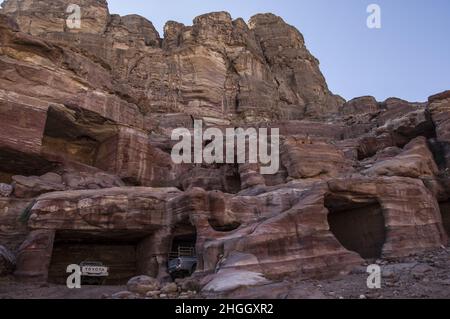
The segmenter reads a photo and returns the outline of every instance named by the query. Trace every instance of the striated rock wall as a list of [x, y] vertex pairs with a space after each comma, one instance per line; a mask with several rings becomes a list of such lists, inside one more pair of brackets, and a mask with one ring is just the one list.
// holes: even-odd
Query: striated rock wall
[[[112, 71], [112, 76], [116, 83], [115, 90], [126, 96], [143, 110], [160, 112], [181, 110], [196, 116], [211, 116], [219, 118], [251, 118], [270, 119], [275, 116], [283, 118], [326, 117], [335, 112], [344, 101], [330, 93], [319, 69], [319, 62], [306, 49], [303, 37], [297, 30], [273, 14], [259, 15], [252, 18], [248, 25], [241, 19], [233, 20], [227, 12], [211, 13], [195, 18], [192, 26], [185, 26], [175, 22], [168, 22], [164, 29], [163, 39], [148, 20], [135, 15], [121, 17], [109, 14], [105, 1], [80, 1], [82, 18], [81, 29], [66, 29], [64, 18], [68, 2], [64, 0], [55, 0], [50, 2], [30, 1], [23, 3], [16, 1], [5, 1], [3, 12], [16, 20], [22, 32], [40, 36], [66, 46], [73, 47], [96, 60]], [[89, 76], [92, 71], [83, 69], [84, 76]]]
[[[269, 278], [306, 278], [327, 276], [346, 272], [368, 259], [401, 257], [447, 244], [450, 194], [449, 93], [445, 92], [431, 97], [427, 103], [413, 103], [394, 98], [381, 102], [372, 97], [360, 97], [347, 102], [330, 92], [319, 68], [319, 61], [311, 55], [300, 32], [273, 14], [257, 14], [248, 23], [225, 12], [210, 13], [195, 18], [191, 27], [169, 20], [161, 37], [150, 21], [137, 15], [121, 16], [109, 14], [106, 1], [28, 0], [24, 1], [6, 0], [0, 13], [0, 244], [16, 255], [16, 276], [23, 279], [62, 282], [65, 263], [77, 263], [89, 258], [102, 259], [112, 265], [114, 284], [136, 275], [149, 275], [162, 279], [166, 278], [169, 254], [180, 240], [197, 246], [197, 276], [253, 272]], [[174, 164], [169, 156], [174, 143], [170, 138], [173, 128], [185, 128], [192, 131], [195, 119], [202, 119], [205, 127], [280, 128], [280, 170], [276, 175], [262, 176], [255, 164]], [[81, 5], [81, 29], [71, 29], [66, 26], [67, 8], [70, 3]]]
[[43, 1], [27, 0], [12, 0], [10, 1], [5, 1], [2, 5], [3, 12], [14, 17], [21, 30], [33, 35], [38, 35], [49, 32], [57, 32], [72, 31], [66, 26], [66, 21], [68, 17], [68, 13], [72, 13], [74, 10], [68, 10], [70, 4], [75, 4], [82, 7], [83, 19], [83, 23], [79, 32], [88, 33], [103, 33], [109, 20], [109, 13], [106, 0], [76, 0], [71, 2], [56, 0]]

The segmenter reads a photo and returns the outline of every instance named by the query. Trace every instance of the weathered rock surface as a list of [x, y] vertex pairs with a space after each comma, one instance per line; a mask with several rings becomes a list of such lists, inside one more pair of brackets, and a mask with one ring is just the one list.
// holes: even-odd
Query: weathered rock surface
[[410, 142], [401, 153], [393, 157], [384, 160], [378, 158], [378, 161], [370, 168], [362, 173], [370, 175], [393, 176], [399, 176], [415, 178], [428, 177], [434, 177], [438, 172], [438, 168], [435, 162], [432, 154], [427, 145], [426, 139], [423, 137], [419, 137]]
[[130, 292], [142, 295], [146, 295], [149, 291], [156, 291], [160, 289], [160, 285], [159, 281], [154, 278], [152, 278], [148, 276], [139, 276], [132, 278], [128, 281], [127, 286], [127, 287]]
[[49, 277], [50, 262], [52, 257], [54, 240], [55, 238], [55, 232], [46, 230], [37, 230], [30, 232], [19, 248], [16, 258], [17, 266], [14, 275], [21, 280], [35, 282], [46, 282]]
[[[68, 16], [67, 12], [70, 4], [66, 1], [53, 0], [49, 1], [44, 1], [26, 0], [27, 1], [14, 0], [10, 1], [5, 1], [2, 6], [4, 13], [8, 14], [14, 17], [21, 29], [25, 32], [35, 35], [50, 32], [61, 32], [66, 31], [70, 32], [71, 29], [67, 27], [66, 22]], [[100, 33], [104, 31], [106, 27], [109, 18], [109, 14], [106, 1], [102, 0], [94, 0], [82, 1], [78, 0], [69, 2], [75, 4], [82, 6], [82, 18], [81, 29], [77, 32], [90, 33]], [[72, 9], [69, 13], [73, 13]]]
[[433, 121], [436, 126], [436, 133], [437, 139], [440, 144], [441, 152], [441, 156], [445, 162], [446, 167], [450, 167], [450, 101], [450, 90], [436, 95], [429, 98], [429, 108]]
[[205, 286], [203, 289], [204, 292], [209, 293], [222, 293], [235, 290], [241, 287], [245, 287], [263, 285], [270, 283], [262, 274], [248, 271], [243, 271], [223, 270], [215, 274]]
[[27, 236], [28, 232], [27, 226], [21, 219], [25, 211], [29, 208], [32, 203], [32, 200], [26, 199], [8, 198], [0, 197], [0, 243], [11, 251], [16, 251]]
[[32, 176], [27, 177], [21, 176], [13, 176], [12, 178], [14, 186], [14, 195], [19, 198], [32, 198], [44, 193], [47, 193], [55, 191], [60, 191], [65, 189], [61, 176], [54, 173], [48, 173], [40, 177]]
[[15, 267], [15, 258], [13, 254], [7, 249], [3, 246], [0, 245], [0, 276], [4, 276], [12, 273]]
[[378, 103], [374, 97], [368, 96], [363, 97], [359, 97], [345, 103], [342, 107], [342, 113], [346, 115], [372, 114], [379, 112], [380, 109]]
[[107, 173], [100, 170], [93, 170], [89, 167], [86, 171], [84, 168], [86, 167], [77, 167], [75, 168], [69, 168], [63, 171], [61, 175], [62, 175], [63, 183], [66, 187], [66, 189], [74, 190], [93, 189], [100, 189], [118, 187], [122, 187], [126, 185], [118, 176]]
[[[450, 95], [448, 91], [432, 96], [427, 103], [413, 103], [394, 98], [379, 103], [372, 97], [360, 97], [347, 102], [330, 92], [315, 57], [311, 55], [300, 32], [273, 14], [257, 14], [247, 23], [223, 11], [197, 16], [191, 26], [168, 21], [162, 38], [148, 19], [135, 15], [109, 15], [106, 1], [30, 0], [6, 0], [0, 15], [0, 244], [17, 254], [16, 276], [21, 279], [59, 282], [65, 273], [63, 265], [94, 258], [110, 263], [113, 279], [128, 286], [129, 291], [117, 294], [114, 298], [133, 298], [139, 295], [151, 298], [192, 297], [187, 291], [181, 294], [174, 284], [161, 287], [160, 281], [170, 280], [167, 271], [168, 255], [182, 243], [195, 246], [197, 255], [196, 288], [218, 293], [256, 284], [275, 288], [268, 280], [291, 278], [299, 280], [347, 273], [368, 259], [401, 257], [440, 247], [448, 242], [450, 202]], [[280, 171], [272, 176], [261, 176], [258, 164], [174, 164], [170, 155], [174, 142], [170, 139], [173, 128], [193, 129], [195, 119], [202, 119], [206, 127], [280, 128]], [[67, 28], [68, 4], [81, 4], [81, 29]], [[292, 291], [290, 296], [301, 296], [301, 292]]]
[[131, 187], [113, 188], [101, 190], [87, 190], [60, 192], [53, 192], [38, 197], [31, 210], [28, 226], [34, 229], [69, 230], [92, 230], [103, 231], [134, 230], [152, 230], [156, 228], [170, 225], [171, 216], [166, 213], [166, 202], [180, 193], [178, 189], [159, 189]]
[[305, 179], [323, 176], [330, 177], [335, 177], [341, 174], [352, 172], [351, 162], [346, 159], [343, 152], [337, 147], [329, 143], [318, 140], [314, 140], [309, 138], [287, 138], [282, 147], [282, 160], [283, 164], [287, 169], [288, 174], [291, 178], [298, 179]]
[[[37, 1], [30, 1], [22, 8], [17, 1], [5, 1], [3, 13], [15, 18], [21, 31], [46, 38], [71, 47], [75, 41], [90, 56], [96, 56], [112, 70], [113, 78], [121, 84], [117, 88], [145, 110], [184, 110], [190, 114], [222, 118], [236, 113], [251, 117], [269, 118], [278, 115], [287, 118], [295, 118], [307, 116], [323, 117], [336, 111], [344, 101], [330, 93], [318, 66], [318, 62], [307, 50], [302, 36], [296, 29], [288, 25], [279, 17], [269, 14], [254, 16], [248, 25], [241, 19], [233, 20], [228, 13], [220, 12], [203, 15], [194, 19], [193, 26], [186, 26], [172, 22], [165, 25], [165, 38], [161, 39], [151, 23], [145, 19], [135, 15], [123, 17], [109, 16], [106, 3], [93, 1], [83, 4], [81, 29], [67, 29], [63, 17], [68, 3], [64, 0], [53, 0], [51, 4], [42, 5]], [[46, 15], [47, 6], [52, 6], [52, 17]], [[84, 71], [85, 75], [95, 75], [89, 71]]]

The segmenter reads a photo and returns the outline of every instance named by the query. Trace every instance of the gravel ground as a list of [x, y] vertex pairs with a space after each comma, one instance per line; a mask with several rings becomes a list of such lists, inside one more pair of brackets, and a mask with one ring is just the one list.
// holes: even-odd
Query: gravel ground
[[[443, 248], [439, 250], [396, 260], [377, 260], [376, 263], [382, 267], [382, 289], [367, 289], [367, 279], [366, 266], [356, 268], [351, 274], [331, 279], [302, 281], [288, 280], [257, 287], [243, 288], [226, 295], [216, 296], [203, 296], [207, 298], [215, 297], [226, 298], [248, 298], [339, 299], [389, 299], [393, 298], [436, 299], [450, 299], [450, 248]], [[0, 299], [6, 298], [21, 299], [38, 299], [42, 298], [55, 299], [99, 299], [105, 296], [109, 296], [117, 292], [126, 290], [126, 286], [85, 286], [80, 289], [70, 290], [64, 286], [52, 285], [38, 285], [18, 283], [9, 278], [2, 278], [0, 282]]]
[[373, 261], [381, 266], [382, 274], [381, 289], [368, 289], [367, 284], [367, 279], [369, 275], [366, 271], [367, 265], [357, 268], [350, 274], [327, 280], [313, 280], [298, 282], [294, 280], [271, 284], [266, 286], [241, 289], [223, 297], [236, 298], [266, 298], [270, 296], [278, 298], [335, 299], [450, 299], [450, 248], [443, 248], [436, 251], [413, 256], [396, 260], [381, 260]]
[[104, 294], [109, 295], [121, 290], [126, 290], [126, 286], [84, 286], [80, 289], [68, 289], [67, 287], [60, 285], [38, 285], [18, 283], [11, 279], [0, 279], [0, 299], [101, 299]]

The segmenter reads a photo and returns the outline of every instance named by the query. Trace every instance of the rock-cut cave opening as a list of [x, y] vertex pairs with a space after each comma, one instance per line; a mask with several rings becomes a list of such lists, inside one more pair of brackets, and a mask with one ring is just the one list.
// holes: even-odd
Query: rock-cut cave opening
[[71, 160], [94, 166], [96, 159], [99, 146], [105, 141], [113, 137], [117, 133], [117, 129], [114, 125], [95, 113], [80, 109], [71, 109], [59, 106], [51, 106], [48, 110], [46, 124], [42, 144], [42, 149], [45, 154], [64, 160]]
[[80, 232], [57, 232], [55, 238], [49, 270], [49, 282], [56, 284], [65, 284], [68, 274], [66, 271], [68, 265], [74, 264], [79, 265], [85, 262], [89, 262], [99, 263], [109, 268], [109, 276], [98, 282], [84, 281], [88, 278], [83, 278], [83, 284], [93, 284], [122, 285], [127, 283], [130, 278], [138, 275], [139, 260], [137, 252], [138, 246], [145, 237], [145, 234], [133, 234], [117, 233], [99, 234]]
[[340, 243], [347, 249], [357, 253], [364, 259], [376, 259], [381, 257], [386, 237], [385, 230], [385, 222], [382, 209], [377, 200], [369, 200], [356, 203], [349, 200], [347, 198], [336, 195], [328, 195], [325, 199], [325, 205], [329, 212], [328, 217], [328, 221], [331, 231]]

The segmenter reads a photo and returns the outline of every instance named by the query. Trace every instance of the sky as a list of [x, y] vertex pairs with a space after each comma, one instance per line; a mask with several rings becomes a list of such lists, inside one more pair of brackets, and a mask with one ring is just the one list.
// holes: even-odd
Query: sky
[[[426, 101], [429, 96], [450, 89], [450, 0], [247, 0], [108, 0], [111, 13], [123, 15], [138, 14], [150, 19], [161, 35], [165, 21], [172, 20], [191, 25], [194, 18], [201, 14], [217, 11], [227, 11], [235, 18], [241, 17], [248, 21], [253, 14], [270, 12], [280, 16], [288, 23], [299, 29], [305, 37], [306, 45], [313, 55], [320, 60], [320, 67], [332, 92], [340, 95], [348, 100], [358, 96], [371, 95], [382, 101], [390, 97], [397, 97], [412, 101]], [[367, 25], [367, 7], [371, 4], [378, 4], [381, 10], [381, 29], [370, 29]]]

